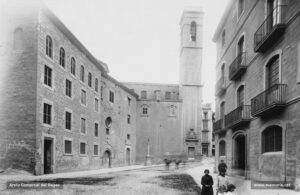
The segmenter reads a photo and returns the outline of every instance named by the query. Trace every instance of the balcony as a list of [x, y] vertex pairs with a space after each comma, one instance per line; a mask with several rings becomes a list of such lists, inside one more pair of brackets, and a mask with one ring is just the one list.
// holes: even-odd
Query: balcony
[[214, 133], [217, 133], [221, 131], [225, 130], [224, 120], [222, 119], [219, 120], [213, 123], [213, 129]]
[[229, 67], [229, 79], [232, 80], [236, 80], [242, 76], [246, 70], [247, 69], [246, 58], [246, 52], [243, 52], [239, 54], [231, 64]]
[[226, 128], [234, 128], [239, 127], [245, 125], [249, 123], [251, 119], [251, 114], [250, 116], [251, 110], [251, 106], [249, 105], [243, 105], [241, 106], [240, 106], [225, 116], [225, 124]]
[[257, 52], [266, 52], [268, 48], [270, 48], [283, 34], [285, 30], [286, 26], [284, 19], [285, 7], [285, 5], [278, 5], [267, 17], [262, 24], [255, 33], [254, 36], [254, 51]]
[[255, 97], [251, 99], [251, 115], [256, 117], [261, 116], [263, 116], [269, 114], [276, 114], [285, 108], [286, 104], [286, 89], [287, 85], [285, 84], [276, 84], [258, 95]]
[[216, 84], [215, 88], [216, 92], [215, 94], [218, 96], [219, 96], [223, 95], [226, 91], [227, 86], [226, 83], [226, 79], [223, 77], [221, 77]]

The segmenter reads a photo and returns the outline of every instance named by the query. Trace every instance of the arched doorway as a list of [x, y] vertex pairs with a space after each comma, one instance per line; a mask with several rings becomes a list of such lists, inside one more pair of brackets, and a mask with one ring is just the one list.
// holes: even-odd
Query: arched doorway
[[233, 169], [237, 169], [239, 171], [237, 172], [239, 175], [243, 175], [245, 174], [246, 162], [246, 138], [244, 134], [239, 134], [233, 138], [233, 145], [234, 149], [233, 156]]
[[111, 152], [108, 150], [107, 149], [104, 153], [103, 158], [103, 165], [107, 168], [111, 168]]
[[126, 150], [126, 164], [129, 165], [130, 165], [130, 150], [128, 147]]

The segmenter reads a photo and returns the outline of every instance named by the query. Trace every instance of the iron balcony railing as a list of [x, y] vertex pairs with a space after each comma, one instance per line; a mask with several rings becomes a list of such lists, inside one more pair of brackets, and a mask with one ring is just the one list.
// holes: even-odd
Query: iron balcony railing
[[242, 105], [238, 107], [225, 116], [225, 124], [226, 128], [232, 128], [238, 125], [240, 125], [244, 123], [249, 122], [251, 118], [251, 106], [249, 105]]
[[216, 84], [215, 89], [216, 91], [216, 95], [219, 96], [223, 95], [225, 93], [227, 85], [226, 87], [226, 81], [225, 77], [221, 77]]
[[286, 5], [277, 5], [271, 12], [263, 22], [254, 35], [254, 50], [256, 51], [260, 51], [264, 52], [267, 48], [269, 44], [273, 44], [273, 43], [283, 32], [285, 28], [284, 16], [285, 10]]
[[254, 116], [258, 116], [262, 114], [267, 111], [268, 111], [272, 108], [282, 108], [285, 106], [286, 102], [286, 89], [287, 85], [285, 84], [275, 84], [275, 85], [264, 91], [255, 97], [251, 99], [251, 114]]
[[247, 69], [246, 58], [246, 52], [241, 52], [234, 60], [229, 67], [229, 79], [231, 80], [235, 80], [241, 76], [246, 70]]
[[213, 130], [214, 132], [217, 131], [221, 130], [225, 128], [224, 119], [221, 119], [213, 123]]

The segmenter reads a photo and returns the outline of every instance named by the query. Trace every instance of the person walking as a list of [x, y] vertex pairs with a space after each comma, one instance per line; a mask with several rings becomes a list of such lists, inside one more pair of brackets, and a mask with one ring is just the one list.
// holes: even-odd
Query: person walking
[[213, 195], [213, 179], [211, 175], [209, 175], [209, 170], [207, 169], [204, 170], [205, 175], [203, 177], [202, 175], [201, 184], [202, 186], [201, 195]]
[[225, 195], [228, 190], [229, 180], [228, 176], [225, 175], [225, 172], [220, 172], [220, 174], [217, 178], [217, 195], [222, 194], [224, 194]]
[[227, 169], [227, 166], [225, 162], [223, 161], [225, 160], [221, 160], [221, 161], [218, 166], [219, 174], [222, 172], [226, 173]]

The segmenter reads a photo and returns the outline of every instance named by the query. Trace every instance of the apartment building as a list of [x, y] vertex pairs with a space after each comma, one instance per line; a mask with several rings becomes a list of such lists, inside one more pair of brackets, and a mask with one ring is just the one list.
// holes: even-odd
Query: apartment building
[[254, 180], [288, 181], [299, 185], [300, 171], [300, 133], [299, 129], [300, 103], [300, 63], [299, 59], [300, 51], [300, 24], [300, 2], [295, 0], [231, 0], [218, 26], [213, 39], [217, 46], [217, 62], [216, 69], [217, 75], [216, 90], [216, 121], [213, 128], [216, 140], [216, 167], [222, 158], [228, 164], [228, 173], [241, 175]]

